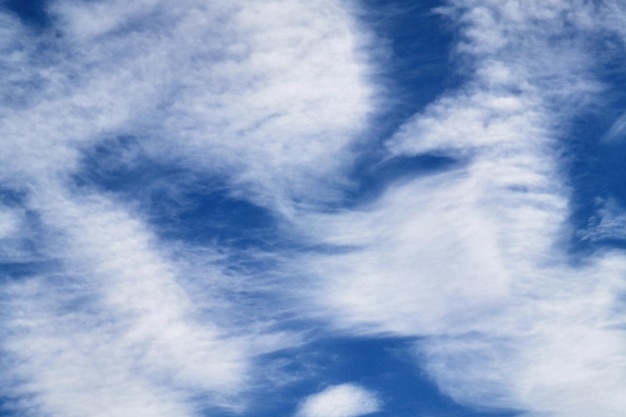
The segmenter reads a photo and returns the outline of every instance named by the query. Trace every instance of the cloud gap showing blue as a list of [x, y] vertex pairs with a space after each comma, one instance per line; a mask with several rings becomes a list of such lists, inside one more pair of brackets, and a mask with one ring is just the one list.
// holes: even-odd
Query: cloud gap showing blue
[[21, 19], [27, 25], [36, 30], [42, 30], [46, 28], [51, 24], [51, 20], [47, 10], [47, 4], [50, 0], [5, 0], [2, 5]]
[[329, 385], [335, 385], [351, 381], [366, 387], [375, 387], [385, 405], [385, 410], [371, 415], [383, 417], [389, 416], [406, 417], [414, 415], [461, 415], [469, 417], [515, 417], [518, 413], [493, 410], [475, 411], [456, 404], [440, 392], [433, 383], [413, 362], [415, 356], [411, 352], [415, 341], [398, 338], [381, 338], [376, 340], [365, 338], [324, 338], [308, 344], [304, 350], [281, 352], [270, 355], [270, 362], [282, 359], [286, 361], [282, 372], [292, 375], [300, 375], [299, 381], [285, 389], [270, 393], [264, 392], [250, 405], [249, 416], [290, 415], [297, 406], [296, 399], [318, 391]]
[[374, 159], [370, 161], [360, 163], [356, 166], [351, 174], [357, 184], [349, 190], [346, 207], [355, 207], [377, 200], [386, 189], [394, 184], [424, 176], [431, 175], [463, 166], [463, 162], [455, 158], [443, 155], [435, 155], [426, 154], [413, 156], [400, 156], [389, 159], [378, 160]]
[[359, 0], [363, 10], [360, 20], [381, 42], [384, 49], [381, 53], [383, 64], [376, 75], [389, 90], [391, 97], [382, 112], [374, 121], [372, 129], [383, 137], [388, 136], [403, 122], [449, 88], [453, 88], [460, 83], [460, 75], [450, 66], [453, 36], [453, 32], [448, 29], [445, 19], [436, 12], [436, 8], [444, 4], [440, 1], [432, 1], [416, 2], [408, 0]]
[[[573, 191], [571, 220], [576, 230], [572, 237], [572, 253], [591, 251], [597, 248], [625, 247], [624, 236], [615, 236], [598, 239], [588, 239], [584, 230], [597, 227], [600, 220], [598, 212], [606, 201], [615, 201], [622, 207], [626, 206], [626, 197], [623, 186], [626, 176], [623, 161], [626, 150], [624, 146], [625, 129], [618, 129], [626, 108], [626, 72], [623, 67], [626, 63], [623, 56], [615, 57], [615, 51], [620, 48], [615, 38], [607, 36], [598, 47], [600, 58], [597, 65], [598, 77], [606, 91], [605, 95], [598, 103], [593, 103], [576, 118], [568, 130], [569, 132], [563, 140], [566, 164]], [[606, 54], [605, 50], [614, 52]]]
[[197, 175], [175, 165], [165, 165], [141, 156], [140, 144], [131, 137], [120, 137], [96, 147], [85, 156], [81, 165], [85, 168], [72, 178], [78, 190], [95, 188], [117, 195], [131, 205], [139, 205], [152, 220], [156, 232], [165, 239], [180, 240], [192, 245], [211, 244], [243, 250], [254, 247], [264, 250], [280, 247], [281, 243], [274, 217], [270, 211], [247, 200], [233, 196], [232, 185], [218, 175]]

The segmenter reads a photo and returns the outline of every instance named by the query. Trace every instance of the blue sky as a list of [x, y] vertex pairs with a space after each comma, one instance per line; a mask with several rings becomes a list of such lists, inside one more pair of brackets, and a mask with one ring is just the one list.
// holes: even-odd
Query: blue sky
[[447, 0], [443, 1], [327, 0], [135, 0], [6, 0], [0, 2], [0, 296], [0, 416], [115, 417], [623, 417], [626, 406], [626, 194], [623, 187], [626, 176], [626, 6], [621, 0]]

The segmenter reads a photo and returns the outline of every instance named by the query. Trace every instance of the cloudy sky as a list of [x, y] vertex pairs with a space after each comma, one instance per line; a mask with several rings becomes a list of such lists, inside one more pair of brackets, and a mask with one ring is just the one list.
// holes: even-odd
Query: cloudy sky
[[624, 417], [626, 399], [626, 2], [613, 0], [0, 0], [0, 417]]

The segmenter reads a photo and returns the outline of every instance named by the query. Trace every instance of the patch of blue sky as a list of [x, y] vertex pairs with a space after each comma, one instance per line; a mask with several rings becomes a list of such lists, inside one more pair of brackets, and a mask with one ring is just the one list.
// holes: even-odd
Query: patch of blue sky
[[0, 223], [4, 229], [20, 229], [20, 236], [14, 236], [9, 231], [8, 235], [0, 239], [0, 279], [3, 283], [36, 275], [42, 271], [60, 271], [59, 261], [49, 259], [43, 255], [45, 248], [42, 241], [43, 233], [41, 222], [38, 214], [31, 210], [22, 209], [27, 199], [26, 193], [14, 190], [8, 187], [0, 187], [0, 210], [6, 210], [18, 213], [13, 219], [4, 217]]
[[602, 128], [602, 123], [592, 123], [586, 126], [580, 122], [575, 125], [576, 136], [581, 136], [588, 132], [589, 136], [569, 148], [574, 150], [569, 165], [571, 182], [573, 187], [572, 208], [572, 215], [571, 220], [575, 228], [575, 232], [573, 236], [572, 248], [575, 253], [579, 250], [593, 250], [598, 246], [612, 246], [625, 247], [624, 236], [620, 230], [615, 230], [616, 235], [590, 240], [585, 238], [589, 230], [597, 227], [601, 219], [600, 214], [603, 205], [609, 200], [614, 201], [622, 207], [626, 205], [626, 196], [623, 185], [626, 180], [626, 169], [622, 160], [626, 154], [626, 144], [622, 141], [605, 142], [598, 133]]
[[50, 17], [46, 10], [47, 4], [51, 1], [47, 0], [3, 0], [3, 6], [10, 11], [14, 13], [28, 26], [37, 30], [45, 29], [50, 23]]
[[442, 5], [441, 1], [428, 1], [418, 2], [407, 0], [358, 0], [363, 9], [358, 16], [360, 20], [374, 35], [383, 47], [380, 57], [374, 57], [377, 61], [376, 77], [388, 90], [390, 96], [380, 113], [373, 121], [369, 134], [375, 134], [384, 139], [394, 132], [399, 125], [418, 112], [449, 88], [457, 87], [462, 77], [455, 66], [450, 64], [453, 62], [452, 52], [454, 33], [446, 19], [436, 12], [436, 8]]
[[359, 163], [352, 172], [353, 183], [346, 193], [346, 199], [344, 203], [345, 207], [357, 207], [376, 200], [390, 186], [424, 176], [430, 175], [464, 166], [462, 160], [444, 155], [428, 154], [413, 156], [397, 156], [389, 159], [375, 160]]
[[297, 409], [300, 400], [329, 386], [351, 383], [370, 389], [377, 393], [383, 406], [381, 411], [370, 414], [374, 417], [449, 416], [480, 417], [515, 417], [519, 413], [512, 411], [488, 409], [478, 410], [464, 407], [454, 402], [440, 392], [434, 383], [415, 363], [414, 346], [415, 340], [399, 338], [349, 338], [326, 335], [296, 349], [273, 353], [263, 359], [267, 361], [266, 366], [280, 366], [279, 375], [290, 384], [274, 386], [270, 391], [260, 390], [253, 395], [249, 408], [245, 415], [251, 417], [284, 416], [293, 415]]
[[349, 174], [351, 182], [347, 188], [345, 198], [338, 206], [354, 207], [373, 200], [391, 183], [451, 168], [458, 162], [453, 157], [440, 154], [425, 154], [412, 157], [399, 156], [390, 158], [385, 147], [386, 139], [412, 116], [424, 110], [426, 106], [446, 91], [459, 85], [463, 76], [453, 62], [452, 54], [454, 33], [446, 19], [435, 10], [444, 3], [440, 1], [415, 2], [408, 0], [362, 0], [358, 2], [363, 8], [358, 16], [360, 21], [373, 35], [382, 46], [382, 53], [371, 59], [376, 59], [375, 81], [383, 85], [387, 95], [365, 134], [369, 136], [365, 144], [361, 146]]
[[275, 222], [269, 210], [233, 195], [233, 187], [221, 176], [191, 172], [176, 164], [165, 164], [144, 155], [139, 141], [131, 137], [121, 136], [106, 141], [83, 153], [80, 170], [71, 176], [77, 191], [95, 189], [115, 195], [121, 200], [137, 207], [148, 216], [157, 233], [164, 238], [182, 240], [191, 244], [213, 243], [242, 249], [251, 246], [261, 247], [265, 244], [278, 243]]
[[[4, 285], [8, 281], [13, 280], [35, 276], [42, 271], [51, 272], [57, 270], [61, 270], [61, 266], [57, 262], [45, 260], [47, 261], [35, 261], [13, 262], [0, 262], [0, 280]], [[33, 247], [25, 247], [24, 251], [32, 251]]]
[[[5, 417], [11, 417], [19, 415], [20, 409], [19, 405], [20, 399], [18, 398], [13, 398], [5, 396], [0, 396], [0, 416]], [[9, 366], [11, 365], [7, 363], [2, 365]]]
[[583, 105], [578, 115], [574, 117], [561, 142], [564, 149], [564, 164], [572, 190], [571, 205], [572, 209], [570, 218], [575, 230], [572, 236], [572, 252], [577, 253], [584, 251], [593, 251], [600, 247], [626, 247], [625, 234], [620, 230], [614, 230], [614, 235], [606, 234], [589, 239], [589, 231], [598, 227], [603, 206], [608, 200], [626, 208], [626, 194], [624, 186], [626, 179], [626, 166], [623, 162], [626, 151], [626, 131], [621, 122], [624, 118], [626, 106], [626, 56], [623, 52], [623, 47], [615, 36], [607, 36], [596, 40], [594, 55], [597, 59], [594, 68], [594, 75], [603, 85], [603, 91], [589, 103]]

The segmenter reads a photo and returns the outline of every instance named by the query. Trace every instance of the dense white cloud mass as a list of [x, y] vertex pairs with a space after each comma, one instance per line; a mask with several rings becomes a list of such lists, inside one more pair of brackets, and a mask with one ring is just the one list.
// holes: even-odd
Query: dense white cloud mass
[[371, 392], [357, 385], [351, 384], [343, 384], [329, 387], [318, 393], [307, 397], [301, 404], [297, 414], [298, 417], [355, 417], [376, 412], [380, 410], [381, 406], [380, 400]]
[[[0, 260], [3, 270], [0, 291], [0, 347], [3, 370], [0, 393], [19, 416], [201, 416], [209, 409], [245, 414], [250, 392], [259, 389], [259, 381], [277, 381], [273, 365], [262, 369], [260, 356], [302, 343], [302, 334], [286, 330], [293, 322], [322, 334], [405, 337], [413, 339], [416, 360], [444, 393], [463, 405], [514, 409], [529, 417], [622, 417], [626, 408], [625, 256], [619, 249], [597, 249], [574, 260], [568, 247], [573, 237], [590, 242], [624, 237], [624, 209], [614, 200], [598, 200], [597, 218], [581, 231], [571, 223], [573, 184], [568, 179], [563, 149], [573, 139], [572, 124], [583, 109], [603, 101], [606, 88], [594, 65], [608, 57], [596, 51], [609, 38], [614, 52], [624, 53], [626, 10], [621, 1], [547, 0], [449, 0], [435, 10], [456, 30], [454, 57], [462, 82], [403, 123], [383, 144], [384, 161], [443, 155], [457, 162], [448, 168], [385, 182], [377, 199], [344, 208], [344, 194], [359, 181], [348, 174], [363, 149], [378, 146], [367, 130], [381, 111], [385, 90], [377, 85], [375, 57], [384, 49], [357, 19], [360, 3], [334, 0], [100, 1], [58, 0], [46, 2], [49, 25], [35, 30], [4, 9], [0, 14], [0, 146]], [[218, 239], [165, 238], [150, 198], [157, 186], [173, 200], [195, 185], [199, 194], [221, 187], [225, 197], [268, 213], [279, 245], [271, 249], [220, 247]], [[301, 401], [297, 417], [351, 417], [383, 411], [379, 396], [356, 384], [334, 385]], [[608, 142], [622, 140], [625, 116], [616, 118], [603, 137]], [[123, 190], [117, 173], [133, 184], [140, 192]], [[176, 178], [158, 179], [163, 172], [177, 172]], [[247, 256], [254, 258], [253, 267], [238, 260]]]

